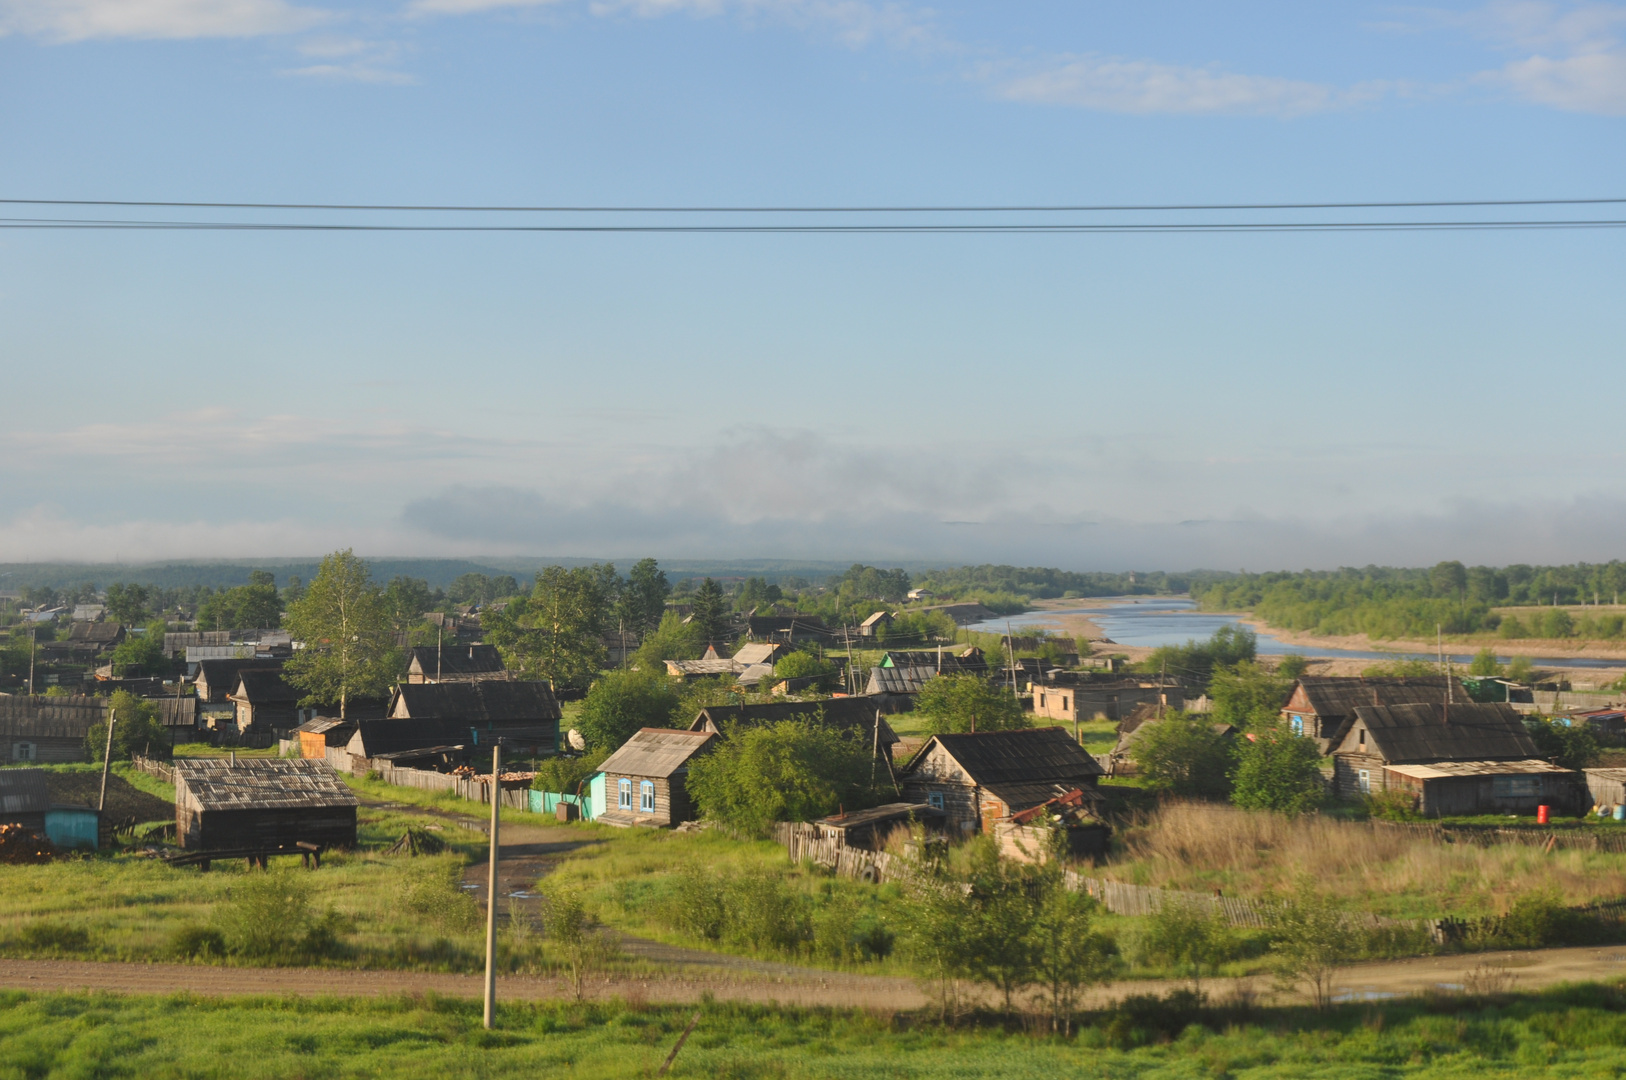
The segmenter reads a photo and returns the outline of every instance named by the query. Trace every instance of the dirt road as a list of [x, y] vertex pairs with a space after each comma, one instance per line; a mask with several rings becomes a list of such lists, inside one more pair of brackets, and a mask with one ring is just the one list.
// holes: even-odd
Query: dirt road
[[[39, 991], [102, 991], [164, 994], [186, 992], [203, 995], [387, 996], [431, 992], [447, 996], [473, 998], [483, 993], [480, 976], [414, 972], [317, 969], [254, 969], [204, 965], [103, 963], [59, 960], [0, 960], [0, 988]], [[717, 999], [790, 1005], [909, 1010], [928, 1004], [918, 985], [912, 979], [826, 972], [789, 965], [743, 962], [740, 967], [686, 963], [675, 954], [676, 967], [669, 973], [592, 979], [586, 993], [593, 999], [619, 998], [657, 1003], [686, 1003], [708, 993]], [[1340, 972], [1335, 991], [1341, 1000], [1377, 1000], [1426, 992], [1451, 992], [1474, 986], [1525, 991], [1561, 983], [1626, 978], [1626, 949], [1572, 948], [1429, 958], [1353, 966]], [[512, 977], [499, 979], [500, 1000], [546, 1000], [568, 997], [569, 989], [561, 979]], [[1221, 1001], [1245, 987], [1267, 1001], [1272, 993], [1269, 979], [1211, 980], [1204, 987]], [[1091, 995], [1090, 1004], [1099, 1006], [1132, 993], [1161, 993], [1170, 983], [1134, 982], [1117, 984]]]

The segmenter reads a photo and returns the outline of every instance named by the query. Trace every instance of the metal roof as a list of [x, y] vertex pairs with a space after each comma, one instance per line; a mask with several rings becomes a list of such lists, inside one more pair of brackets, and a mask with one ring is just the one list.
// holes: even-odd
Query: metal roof
[[600, 772], [632, 776], [667, 778], [685, 768], [693, 756], [707, 747], [717, 736], [711, 732], [680, 731], [672, 729], [643, 728], [599, 766]]
[[325, 762], [311, 759], [243, 758], [234, 763], [228, 759], [179, 759], [174, 762], [177, 801], [198, 810], [289, 809], [359, 806], [359, 800]]
[[1433, 779], [1470, 776], [1524, 775], [1535, 773], [1565, 775], [1578, 775], [1573, 771], [1539, 759], [1508, 761], [1444, 761], [1427, 764], [1411, 764], [1385, 765], [1386, 771], [1418, 779]]
[[1456, 703], [1450, 705], [1417, 703], [1382, 707], [1357, 707], [1351, 726], [1362, 725], [1386, 761], [1415, 763], [1438, 761], [1522, 760], [1536, 758], [1540, 752], [1525, 728], [1522, 716], [1507, 703]]
[[976, 785], [994, 790], [1035, 785], [1076, 787], [1104, 774], [1104, 769], [1061, 727], [1006, 731], [934, 735], [901, 772], [906, 776], [927, 758], [933, 743], [940, 745]]
[[51, 800], [44, 770], [5, 768], [0, 770], [0, 816], [41, 813], [51, 808]]

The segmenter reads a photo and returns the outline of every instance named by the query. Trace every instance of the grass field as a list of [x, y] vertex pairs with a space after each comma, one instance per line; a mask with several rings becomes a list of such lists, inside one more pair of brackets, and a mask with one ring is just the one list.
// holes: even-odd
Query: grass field
[[[708, 1004], [669, 1073], [673, 1077], [952, 1080], [1052, 1077], [1163, 1080], [1206, 1078], [1619, 1076], [1626, 1068], [1626, 997], [1618, 987], [1586, 985], [1494, 1001], [1446, 998], [1343, 1007], [1320, 1013], [1293, 1009], [1198, 1012], [1172, 1004], [1146, 1002], [1094, 1017], [1071, 1039], [988, 1023], [948, 1030], [914, 1016]], [[694, 1012], [689, 1008], [545, 1004], [500, 1005], [495, 1031], [482, 1030], [479, 1003], [438, 999], [237, 999], [0, 993], [0, 1077], [349, 1078], [647, 1077], [655, 1074]]]

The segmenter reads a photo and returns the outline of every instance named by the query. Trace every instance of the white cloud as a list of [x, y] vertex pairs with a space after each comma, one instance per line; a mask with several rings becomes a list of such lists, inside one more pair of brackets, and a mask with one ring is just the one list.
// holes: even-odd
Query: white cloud
[[1375, 95], [1375, 90], [1343, 91], [1328, 85], [1277, 77], [1231, 73], [1212, 67], [1191, 67], [1112, 57], [1084, 56], [1063, 58], [1042, 69], [1010, 78], [997, 68], [985, 69], [984, 75], [995, 75], [998, 95], [1008, 100], [1071, 106], [1120, 113], [1234, 114], [1295, 116], [1320, 111]]
[[303, 55], [322, 62], [283, 70], [281, 74], [306, 78], [386, 84], [409, 84], [416, 81], [414, 77], [395, 68], [403, 49], [398, 43], [371, 41], [351, 38], [319, 37], [301, 42], [296, 50]]
[[1622, 116], [1626, 116], [1626, 52], [1617, 50], [1554, 59], [1541, 55], [1507, 64], [1501, 71], [1485, 76], [1487, 80], [1504, 85], [1517, 95], [1529, 101], [1567, 111]]
[[435, 15], [467, 15], [502, 9], [525, 8], [547, 6], [558, 3], [562, 0], [415, 0], [406, 8], [412, 14]]
[[1504, 48], [1535, 51], [1498, 69], [1479, 73], [1473, 81], [1503, 89], [1523, 100], [1561, 110], [1606, 115], [1626, 115], [1626, 47], [1619, 36], [1626, 30], [1626, 6], [1611, 4], [1562, 4], [1529, 0], [1505, 0], [1468, 13], [1432, 13], [1436, 24], [1463, 28]]
[[318, 9], [294, 6], [282, 0], [0, 0], [0, 33], [25, 33], [65, 42], [106, 38], [176, 39], [263, 36], [296, 33], [330, 20], [331, 14]]

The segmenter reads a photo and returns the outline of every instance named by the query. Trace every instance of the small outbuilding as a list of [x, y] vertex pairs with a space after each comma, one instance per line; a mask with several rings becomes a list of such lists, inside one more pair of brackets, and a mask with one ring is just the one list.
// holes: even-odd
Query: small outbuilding
[[326, 763], [301, 759], [256, 758], [228, 759], [211, 758], [175, 760], [177, 841], [187, 850], [289, 850], [302, 843], [329, 848], [347, 848], [356, 845], [358, 799]]
[[685, 787], [690, 762], [713, 748], [719, 736], [710, 731], [683, 731], [671, 729], [643, 728], [600, 765], [610, 807], [596, 819], [609, 825], [626, 826], [672, 827], [694, 817], [693, 805]]
[[1092, 808], [1103, 799], [1096, 787], [1105, 770], [1063, 728], [1054, 727], [1005, 731], [934, 735], [898, 774], [904, 798], [945, 810], [951, 831], [994, 833], [995, 823], [1078, 791], [1077, 801]]
[[945, 817], [944, 811], [923, 803], [896, 802], [862, 810], [831, 815], [814, 822], [823, 838], [839, 839], [845, 846], [874, 851], [881, 850], [892, 832], [897, 829], [906, 829], [918, 822], [932, 831], [941, 831]]
[[453, 644], [413, 647], [410, 653], [406, 681], [410, 684], [436, 683], [493, 679], [504, 679], [509, 676], [497, 647], [489, 644]]
[[240, 671], [237, 686], [228, 698], [235, 705], [235, 723], [240, 732], [259, 732], [284, 731], [295, 727], [299, 723], [298, 712], [299, 692], [285, 681], [280, 670], [249, 670]]

